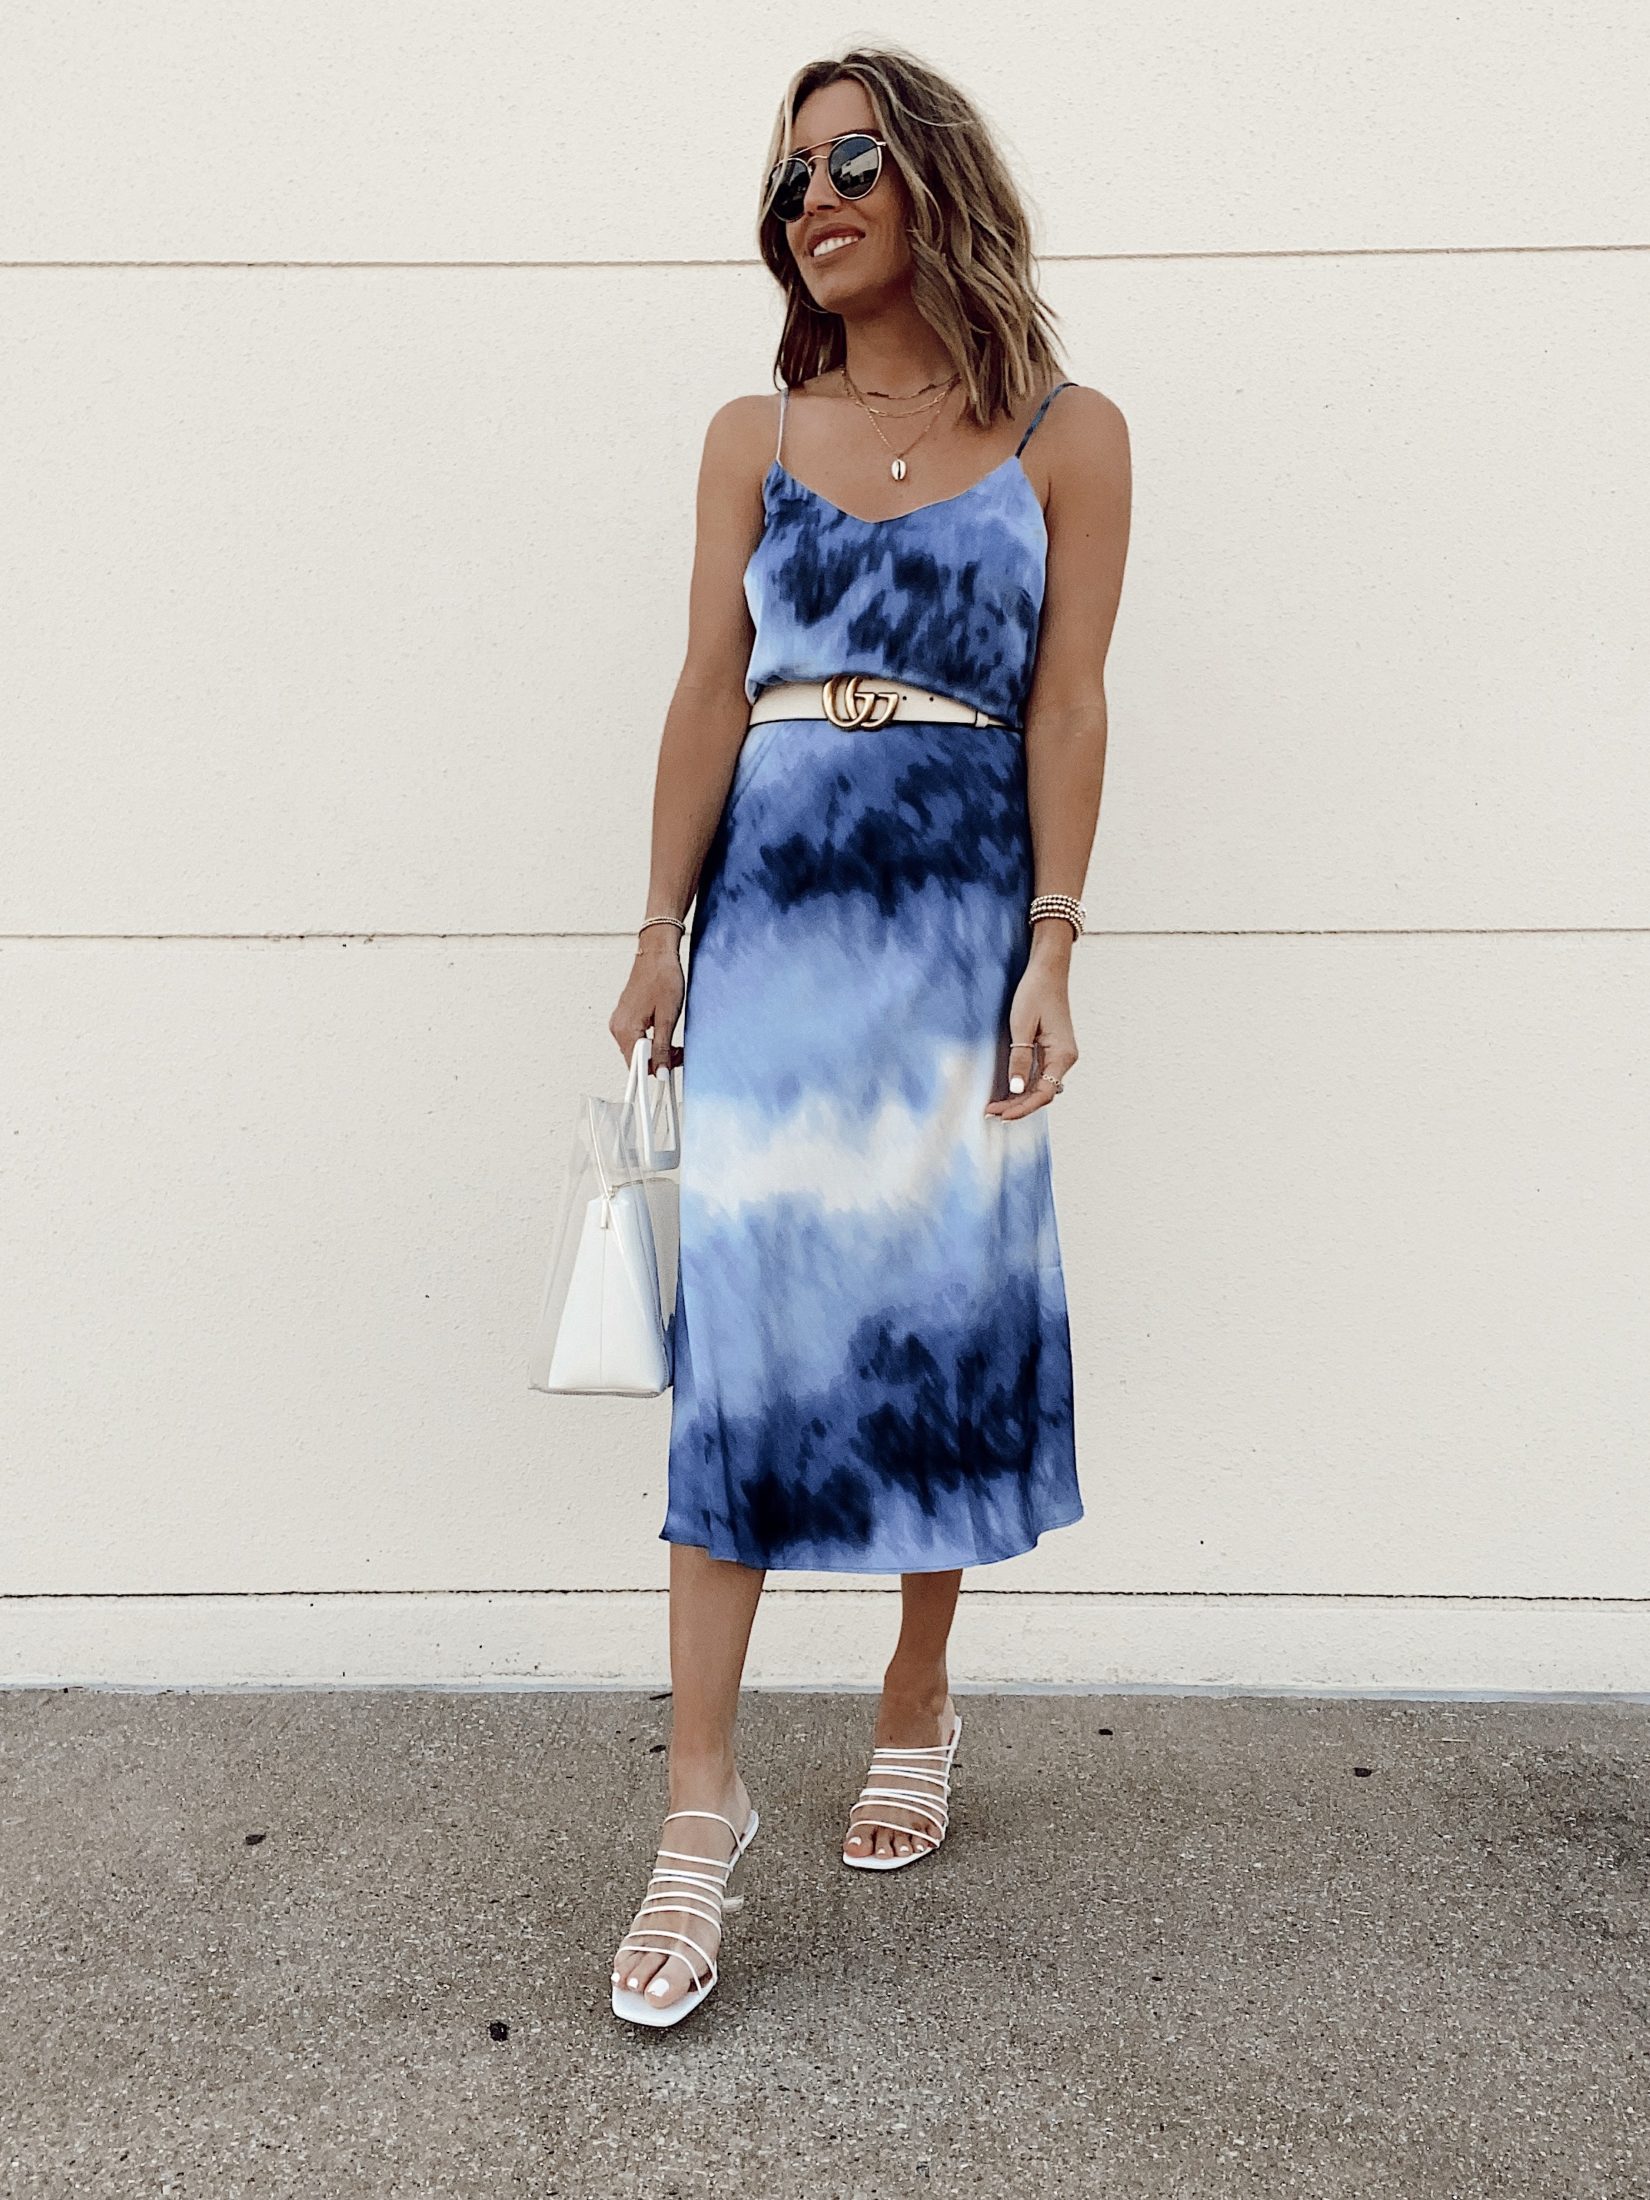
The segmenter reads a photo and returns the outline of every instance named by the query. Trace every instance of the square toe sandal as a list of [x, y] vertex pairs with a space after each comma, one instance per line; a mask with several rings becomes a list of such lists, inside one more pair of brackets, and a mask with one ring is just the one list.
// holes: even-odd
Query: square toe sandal
[[[878, 1828], [905, 1834], [917, 1844], [907, 1855], [852, 1855], [844, 1848], [842, 1862], [855, 1869], [892, 1872], [931, 1854], [943, 1842], [947, 1826], [950, 1779], [962, 1728], [961, 1711], [954, 1711], [954, 1724], [946, 1743], [917, 1748], [880, 1747], [872, 1751], [870, 1776], [850, 1814], [847, 1833]], [[921, 1827], [899, 1822], [888, 1814], [888, 1805], [898, 1805], [906, 1814], [926, 1821]]]
[[716, 1958], [688, 1933], [669, 1931], [646, 1921], [653, 1915], [672, 1912], [700, 1919], [718, 1927], [718, 1949], [723, 1916], [742, 1907], [744, 1896], [726, 1892], [730, 1876], [757, 1833], [760, 1818], [754, 1806], [743, 1834], [719, 1813], [697, 1810], [671, 1811], [663, 1822], [686, 1818], [709, 1818], [723, 1825], [735, 1838], [733, 1853], [725, 1862], [663, 1847], [658, 1850], [655, 1870], [618, 1955], [652, 1953], [680, 1958], [693, 1974], [693, 1985], [674, 2002], [663, 2006], [648, 1999], [645, 1989], [634, 1991], [622, 1986], [616, 1972], [612, 1992], [612, 2012], [628, 2021], [652, 2028], [668, 2028], [683, 2020], [709, 1996], [719, 1975]]

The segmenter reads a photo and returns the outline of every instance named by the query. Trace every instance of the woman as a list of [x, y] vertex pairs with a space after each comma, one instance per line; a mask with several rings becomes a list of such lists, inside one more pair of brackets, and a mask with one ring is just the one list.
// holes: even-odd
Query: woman
[[[786, 297], [778, 396], [734, 399], [711, 420], [700, 470], [688, 655], [664, 725], [655, 791], [651, 882], [635, 962], [609, 1026], [626, 1060], [646, 1031], [656, 1074], [681, 1063], [684, 1137], [668, 1505], [673, 1722], [667, 1818], [656, 1871], [613, 1969], [614, 2012], [655, 2027], [679, 2022], [715, 1984], [727, 1879], [758, 1825], [733, 1755], [740, 1675], [766, 1569], [900, 1573], [903, 1626], [886, 1672], [867, 1783], [845, 1826], [842, 1861], [863, 1869], [901, 1869], [939, 1846], [961, 1720], [948, 1692], [947, 1642], [964, 1566], [1007, 1559], [1078, 1517], [1069, 1339], [1045, 1112], [1077, 1057], [1067, 990], [1106, 752], [1103, 668], [1121, 588], [1130, 510], [1128, 432], [1108, 398], [1061, 377], [1032, 281], [1027, 218], [979, 113], [956, 88], [908, 55], [884, 49], [811, 63], [791, 80], [771, 148], [759, 244]], [[678, 960], [688, 906], [697, 902], [687, 983]]]

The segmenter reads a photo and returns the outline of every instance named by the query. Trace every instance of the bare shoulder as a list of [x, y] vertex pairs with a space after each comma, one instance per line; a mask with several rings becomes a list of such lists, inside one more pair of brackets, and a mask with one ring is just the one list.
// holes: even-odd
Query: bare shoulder
[[761, 520], [761, 493], [779, 429], [779, 391], [766, 396], [739, 396], [717, 406], [704, 430], [704, 450], [700, 456], [700, 516], [724, 515], [727, 524], [750, 532]]
[[1073, 474], [1127, 481], [1130, 447], [1127, 420], [1116, 402], [1098, 389], [1073, 381], [1058, 394], [1038, 435], [1047, 439], [1046, 455], [1056, 479]]
[[737, 471], [746, 469], [759, 453], [771, 454], [777, 436], [780, 396], [778, 392], [737, 396], [724, 402], [711, 417], [705, 433], [705, 453], [720, 465], [728, 465]]
[[1132, 497], [1130, 437], [1126, 421], [1117, 403], [1098, 389], [1074, 383], [1059, 393], [1029, 450], [1039, 453], [1041, 473], [1048, 486], [1043, 508], [1050, 532], [1051, 556], [1062, 560], [1073, 545], [1085, 556], [1100, 548], [1120, 567], [1130, 528]]

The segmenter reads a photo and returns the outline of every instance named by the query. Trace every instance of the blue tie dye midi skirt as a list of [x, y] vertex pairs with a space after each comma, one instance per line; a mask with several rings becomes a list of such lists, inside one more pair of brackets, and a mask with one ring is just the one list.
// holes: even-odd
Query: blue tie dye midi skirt
[[1033, 870], [1022, 731], [1042, 606], [1047, 537], [1040, 500], [1020, 460], [1041, 408], [1015, 454], [960, 494], [878, 522], [853, 516], [795, 479], [776, 455], [763, 484], [765, 527], [744, 575], [756, 636], [744, 685], [751, 701], [768, 683], [854, 671], [903, 679], [1004, 718], [1006, 727], [896, 721], [879, 729], [842, 729], [823, 718], [762, 721], [747, 731], [697, 888], [682, 1028], [681, 1234], [664, 1538], [755, 1567], [861, 1573], [949, 1570], [1013, 1557], [1082, 1515], [1075, 1461], [1071, 1352], [1045, 1107], [1015, 1122], [982, 1113], [1007, 1087], [1008, 1008], [1027, 959]]

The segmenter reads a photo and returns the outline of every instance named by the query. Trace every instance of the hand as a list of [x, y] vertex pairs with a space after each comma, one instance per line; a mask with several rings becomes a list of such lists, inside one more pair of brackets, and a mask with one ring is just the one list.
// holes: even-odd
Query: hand
[[649, 1064], [654, 1075], [681, 1064], [684, 1052], [670, 1041], [684, 1002], [685, 984], [676, 944], [680, 937], [671, 926], [650, 926], [642, 933], [631, 972], [608, 1025], [628, 1066], [638, 1039], [651, 1032]]
[[1079, 1058], [1069, 1006], [1066, 962], [1034, 954], [1014, 992], [1009, 1019], [1010, 1049], [1008, 1060], [1009, 1075], [1025, 1079], [1024, 1090], [988, 1104], [984, 1113], [1014, 1121], [1046, 1105], [1055, 1097], [1055, 1087], [1044, 1078], [1063, 1078]]

